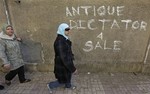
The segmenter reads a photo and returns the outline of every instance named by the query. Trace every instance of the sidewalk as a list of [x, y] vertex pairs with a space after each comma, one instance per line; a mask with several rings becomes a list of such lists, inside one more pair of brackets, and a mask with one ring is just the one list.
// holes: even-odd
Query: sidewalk
[[[135, 75], [132, 73], [115, 73], [111, 74], [105, 73], [96, 73], [98, 74], [92, 73], [80, 73], [76, 75], [74, 75], [72, 80], [75, 86], [76, 84], [77, 88], [78, 89], [73, 90], [61, 88], [56, 89], [53, 94], [150, 94], [150, 75], [139, 74]], [[1, 90], [0, 93], [1, 94], [49, 94], [46, 84], [47, 83], [51, 81], [55, 80], [54, 75], [53, 73], [49, 72], [33, 72], [31, 73], [26, 73], [26, 77], [32, 79], [32, 81], [28, 83], [20, 84], [17, 77], [13, 80], [11, 85], [9, 86], [3, 85], [5, 86], [5, 90]], [[0, 76], [4, 78], [4, 74], [0, 72]]]

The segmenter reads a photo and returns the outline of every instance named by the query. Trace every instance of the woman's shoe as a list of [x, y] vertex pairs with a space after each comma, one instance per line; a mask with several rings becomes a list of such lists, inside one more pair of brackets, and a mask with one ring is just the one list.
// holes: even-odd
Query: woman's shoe
[[72, 86], [68, 89], [72, 89], [72, 90], [76, 89], [76, 86]]
[[47, 85], [48, 89], [50, 94], [52, 94], [53, 93], [51, 88], [50, 87], [48, 83]]
[[5, 84], [9, 86], [11, 85], [11, 81], [5, 80]]
[[4, 86], [2, 85], [0, 85], [0, 90], [3, 90], [4, 88]]
[[66, 85], [65, 88], [72, 89], [72, 90], [76, 89], [76, 86], [73, 85], [69, 86]]
[[19, 83], [26, 83], [31, 81], [31, 79], [27, 79], [24, 81]]

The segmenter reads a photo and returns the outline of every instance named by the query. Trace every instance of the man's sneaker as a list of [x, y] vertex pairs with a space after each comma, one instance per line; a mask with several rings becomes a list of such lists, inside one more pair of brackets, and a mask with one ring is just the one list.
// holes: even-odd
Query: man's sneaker
[[53, 93], [51, 88], [50, 87], [48, 83], [47, 85], [48, 89], [50, 94], [52, 94]]

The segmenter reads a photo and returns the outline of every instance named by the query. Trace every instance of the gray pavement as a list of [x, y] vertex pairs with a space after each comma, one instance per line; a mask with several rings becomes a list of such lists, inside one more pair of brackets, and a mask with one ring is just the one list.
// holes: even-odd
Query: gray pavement
[[[79, 73], [76, 75], [74, 75], [72, 80], [73, 84], [77, 86], [78, 87], [74, 90], [66, 89], [62, 87], [57, 89], [53, 90], [53, 94], [150, 94], [150, 75], [143, 74], [139, 74], [135, 75], [132, 73]], [[26, 73], [26, 78], [31, 78], [32, 80], [31, 82], [27, 83], [22, 83], [24, 84], [19, 83], [17, 75], [12, 82], [13, 83], [9, 86], [8, 86], [3, 83], [5, 87], [5, 90], [1, 90], [0, 93], [1, 94], [49, 94], [49, 92], [46, 85], [49, 82], [55, 80], [54, 74], [51, 72], [35, 72], [29, 73], [30, 72]], [[0, 77], [4, 82], [4, 73], [0, 73]]]

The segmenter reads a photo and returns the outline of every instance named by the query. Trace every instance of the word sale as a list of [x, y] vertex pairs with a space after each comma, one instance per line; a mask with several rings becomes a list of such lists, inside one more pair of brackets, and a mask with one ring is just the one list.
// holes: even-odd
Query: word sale
[[111, 43], [112, 47], [111, 45], [110, 47], [110, 43], [108, 48], [108, 44], [106, 39], [105, 41], [103, 38], [103, 33], [102, 32], [96, 37], [99, 39], [101, 39], [95, 43], [97, 44], [93, 44], [96, 42], [93, 43], [92, 41], [87, 41], [85, 44], [85, 48], [84, 46], [83, 51], [88, 52], [98, 49], [107, 50], [119, 51], [122, 49], [120, 48], [121, 46], [122, 41], [117, 40], [113, 41], [112, 45]]
[[98, 42], [95, 44], [91, 41], [87, 41], [85, 44], [85, 48], [83, 48], [83, 51], [88, 52], [90, 52], [97, 49], [108, 50], [118, 51], [121, 50], [120, 45], [122, 42], [120, 41], [115, 40], [112, 44], [114, 46], [108, 47], [107, 44], [107, 40], [104, 40], [104, 43], [100, 43], [100, 41], [96, 41]]

